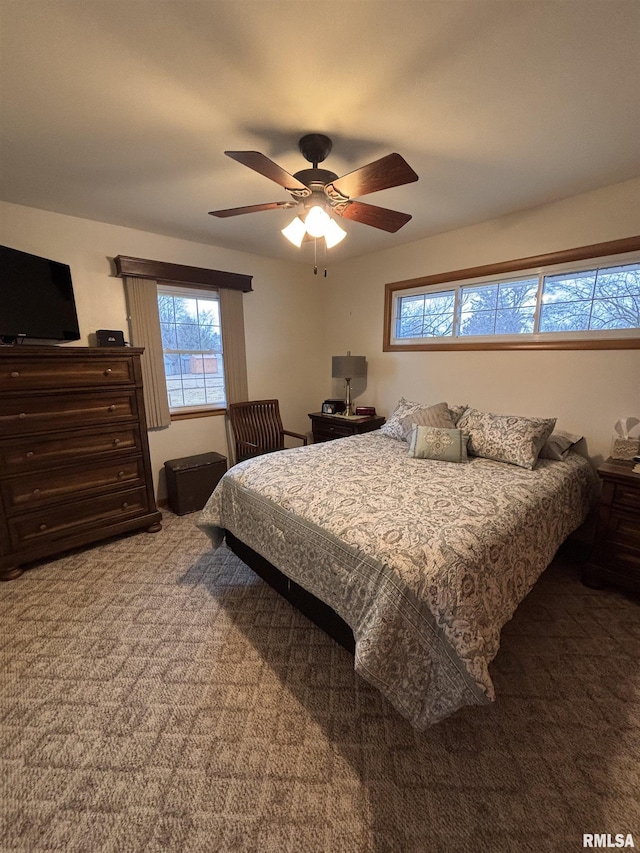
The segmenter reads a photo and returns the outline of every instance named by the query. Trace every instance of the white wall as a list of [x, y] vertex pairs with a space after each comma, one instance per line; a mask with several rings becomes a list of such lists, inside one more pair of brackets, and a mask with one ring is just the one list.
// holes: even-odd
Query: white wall
[[[613, 425], [618, 418], [631, 415], [640, 416], [640, 350], [504, 352], [442, 352], [382, 353], [384, 284], [447, 271], [535, 255], [640, 234], [640, 180], [635, 180], [454, 232], [440, 235], [341, 264], [327, 280], [326, 355], [348, 351], [368, 357], [369, 375], [366, 388], [355, 403], [375, 405], [380, 413], [388, 415], [400, 396], [427, 402], [467, 403], [481, 409], [512, 414], [558, 417], [557, 427], [586, 435], [588, 452], [597, 462], [609, 454]], [[340, 388], [325, 379], [325, 397]]]
[[[71, 268], [82, 339], [77, 345], [89, 346], [89, 335], [99, 328], [124, 330], [127, 339], [126, 307], [122, 279], [112, 276], [109, 259], [119, 254], [230, 271], [253, 276], [253, 291], [244, 296], [249, 395], [255, 399], [275, 397], [279, 399], [285, 428], [306, 433], [311, 425], [307, 413], [317, 410], [325, 371], [322, 361], [321, 284], [304, 267], [211, 246], [0, 202], [0, 243], [69, 264]], [[163, 470], [164, 460], [211, 451], [228, 454], [223, 416], [174, 421], [168, 429], [151, 431], [149, 438], [156, 491], [160, 500], [165, 496]]]

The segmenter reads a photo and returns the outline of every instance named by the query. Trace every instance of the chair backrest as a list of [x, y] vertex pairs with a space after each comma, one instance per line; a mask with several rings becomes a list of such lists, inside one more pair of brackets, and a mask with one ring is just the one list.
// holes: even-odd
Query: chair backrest
[[284, 448], [283, 427], [277, 399], [233, 403], [228, 406], [228, 416], [233, 431], [236, 448], [236, 461], [241, 461], [248, 458]]

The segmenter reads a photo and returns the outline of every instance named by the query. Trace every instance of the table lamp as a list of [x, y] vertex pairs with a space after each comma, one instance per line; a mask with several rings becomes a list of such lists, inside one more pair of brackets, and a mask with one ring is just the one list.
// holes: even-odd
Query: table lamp
[[361, 378], [366, 377], [367, 369], [365, 356], [352, 356], [349, 350], [346, 356], [332, 356], [332, 378], [345, 379], [345, 416], [352, 416], [351, 387], [351, 380], [355, 378]]

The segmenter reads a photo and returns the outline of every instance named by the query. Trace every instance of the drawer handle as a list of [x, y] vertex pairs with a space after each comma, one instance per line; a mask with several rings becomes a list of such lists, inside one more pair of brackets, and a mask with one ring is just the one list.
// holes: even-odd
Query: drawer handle
[[110, 368], [108, 368], [104, 370], [104, 376], [108, 376], [112, 373], [112, 369]]
[[47, 529], [47, 525], [43, 523], [44, 524], [40, 524], [39, 529], [40, 531], [44, 531]]
[[41, 492], [40, 488], [37, 488], [33, 490], [33, 494], [34, 496], [38, 496]]
[[120, 471], [117, 476], [118, 476], [119, 479], [121, 479], [125, 476], [125, 472], [124, 471]]
[[26, 413], [23, 412], [18, 415], [19, 419], [25, 419], [27, 417]]
[[109, 406], [108, 409], [109, 412], [113, 412], [116, 410], [116, 406], [117, 405], [113, 404]]
[[20, 374], [19, 371], [12, 371], [10, 375], [12, 379], [13, 378], [19, 378]]
[[129, 507], [129, 506], [128, 502], [123, 502], [122, 507], [122, 509], [125, 509]]
[[34, 452], [32, 451], [27, 451], [25, 455], [28, 460], [34, 456]]
[[118, 438], [117, 438], [113, 440], [113, 446], [117, 447], [120, 443], [122, 441]]

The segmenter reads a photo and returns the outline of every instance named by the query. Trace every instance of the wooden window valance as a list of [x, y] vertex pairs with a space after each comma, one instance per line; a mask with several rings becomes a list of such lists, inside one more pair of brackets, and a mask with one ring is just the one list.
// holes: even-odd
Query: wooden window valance
[[187, 284], [193, 287], [200, 287], [204, 289], [223, 289], [238, 290], [244, 292], [252, 291], [252, 276], [191, 266], [119, 255], [114, 258], [114, 262], [117, 276], [122, 277], [126, 276], [180, 284]]

